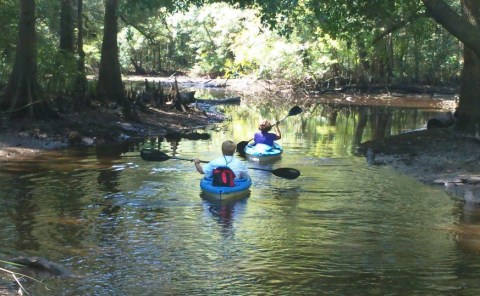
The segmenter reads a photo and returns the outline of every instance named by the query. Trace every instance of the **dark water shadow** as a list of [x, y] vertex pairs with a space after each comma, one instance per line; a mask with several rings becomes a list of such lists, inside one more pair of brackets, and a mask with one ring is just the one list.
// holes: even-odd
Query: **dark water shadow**
[[239, 200], [233, 201], [213, 201], [203, 200], [203, 206], [205, 210], [213, 219], [217, 224], [221, 226], [221, 232], [224, 237], [229, 237], [234, 235], [234, 223], [239, 221], [240, 217], [244, 214], [247, 206], [248, 197]]

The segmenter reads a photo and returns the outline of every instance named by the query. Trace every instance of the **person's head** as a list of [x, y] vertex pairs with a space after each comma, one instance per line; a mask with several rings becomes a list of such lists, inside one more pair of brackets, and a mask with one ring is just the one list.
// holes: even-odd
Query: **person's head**
[[236, 145], [233, 141], [227, 140], [222, 143], [222, 153], [223, 155], [232, 156], [234, 155], [236, 149]]
[[258, 129], [262, 132], [267, 132], [271, 130], [272, 129], [272, 125], [271, 124], [268, 120], [263, 119], [261, 120], [260, 120]]

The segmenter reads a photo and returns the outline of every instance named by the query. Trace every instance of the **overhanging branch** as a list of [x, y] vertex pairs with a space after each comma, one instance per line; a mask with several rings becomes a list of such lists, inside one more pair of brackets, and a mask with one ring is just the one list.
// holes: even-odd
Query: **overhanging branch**
[[456, 12], [447, 4], [442, 0], [422, 0], [426, 8], [428, 15], [441, 25], [454, 36], [457, 38], [479, 56], [480, 56], [480, 28], [477, 27], [468, 22], [466, 18], [463, 17]]
[[380, 41], [386, 36], [402, 28], [403, 28], [413, 21], [425, 16], [427, 16], [423, 13], [419, 14], [416, 14], [412, 15], [406, 19], [396, 22], [388, 26], [386, 29], [375, 36], [372, 42], [372, 44], [374, 44]]
[[155, 44], [158, 42], [155, 39], [156, 36], [147, 32], [139, 26], [133, 23], [128, 21], [126, 17], [122, 14], [121, 13], [120, 18], [126, 25], [133, 27], [136, 30], [147, 39], [150, 43]]

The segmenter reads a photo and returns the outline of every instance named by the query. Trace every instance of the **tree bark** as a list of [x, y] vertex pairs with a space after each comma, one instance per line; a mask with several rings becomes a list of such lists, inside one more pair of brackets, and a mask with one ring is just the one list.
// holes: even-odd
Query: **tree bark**
[[46, 103], [40, 97], [40, 91], [37, 79], [36, 42], [35, 19], [35, 0], [20, 0], [20, 8], [19, 25], [17, 49], [14, 65], [7, 85], [4, 92], [4, 95], [0, 102], [0, 110], [7, 110], [11, 118], [27, 117], [41, 119], [47, 119], [53, 117], [53, 114]]
[[87, 97], [87, 81], [85, 67], [85, 53], [83, 49], [83, 0], [77, 0], [77, 26], [78, 30], [77, 45], [78, 60], [77, 61], [77, 70], [75, 88], [75, 104], [77, 108], [82, 108], [89, 105], [90, 103]]
[[61, 0], [60, 24], [60, 49], [65, 51], [69, 53], [74, 53], [74, 25], [73, 0]]
[[116, 102], [123, 105], [125, 98], [125, 91], [121, 76], [119, 58], [119, 53], [117, 41], [118, 25], [118, 0], [105, 0], [105, 10], [104, 31], [99, 72], [98, 89], [98, 96], [100, 100], [105, 101]]
[[460, 98], [457, 113], [458, 120], [455, 127], [456, 131], [466, 134], [480, 137], [480, 100], [479, 96], [480, 92], [480, 30], [479, 26], [480, 20], [480, 5], [478, 0], [461, 0], [463, 16], [458, 14], [442, 0], [422, 0], [430, 16], [464, 44], [464, 67], [462, 71], [460, 89]]
[[[462, 70], [460, 90], [460, 100], [457, 112], [458, 121], [456, 125], [456, 130], [478, 137], [480, 136], [480, 81], [480, 55], [479, 55], [469, 47], [465, 46], [464, 49], [464, 66]], [[480, 6], [477, 0], [462, 0], [464, 14], [469, 22], [474, 25], [478, 26], [480, 19]]]
[[369, 77], [371, 73], [371, 67], [370, 63], [368, 59], [368, 53], [365, 47], [365, 45], [364, 40], [360, 39], [357, 35], [356, 40], [356, 41], [358, 56], [362, 70], [359, 76], [359, 82], [362, 84], [366, 84], [368, 81], [367, 77], [366, 79], [367, 73]]

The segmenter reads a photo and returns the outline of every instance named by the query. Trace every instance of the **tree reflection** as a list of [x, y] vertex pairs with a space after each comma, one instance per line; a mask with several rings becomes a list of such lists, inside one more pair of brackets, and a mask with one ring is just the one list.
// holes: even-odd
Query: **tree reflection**
[[459, 223], [455, 226], [453, 230], [456, 235], [456, 242], [460, 249], [466, 252], [470, 253], [478, 253], [480, 250], [480, 228], [479, 224], [480, 220], [480, 205], [476, 203], [469, 202], [465, 202], [464, 207], [460, 211]]
[[33, 232], [36, 221], [36, 215], [38, 210], [31, 192], [32, 185], [29, 179], [22, 179], [16, 178], [12, 181], [19, 184], [13, 188], [16, 188], [15, 193], [12, 197], [15, 203], [9, 215], [15, 225], [16, 234], [15, 239], [15, 248], [18, 250], [38, 250], [40, 245]]
[[214, 202], [204, 200], [204, 207], [212, 217], [221, 227], [221, 232], [222, 236], [226, 238], [234, 235], [234, 229], [233, 224], [244, 211], [247, 203], [248, 198], [244, 198], [236, 201], [220, 201]]

